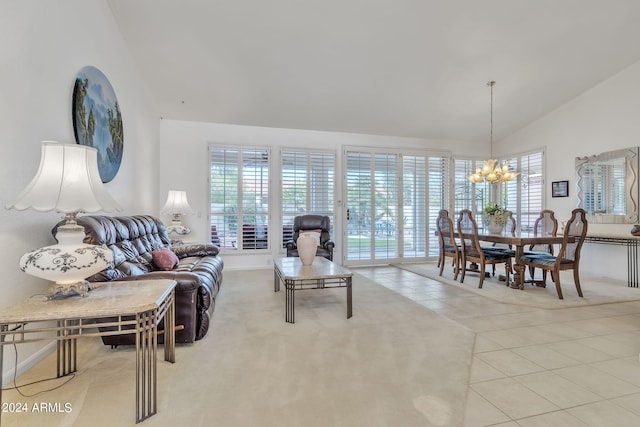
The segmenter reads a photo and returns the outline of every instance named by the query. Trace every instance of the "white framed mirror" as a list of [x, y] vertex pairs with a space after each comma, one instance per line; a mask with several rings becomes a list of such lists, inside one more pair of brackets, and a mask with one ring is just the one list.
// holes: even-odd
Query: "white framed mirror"
[[576, 157], [575, 161], [576, 169], [578, 207], [585, 209], [591, 222], [604, 224], [627, 223], [638, 223], [638, 176], [639, 162], [638, 158], [639, 148], [634, 147], [606, 152], [596, 155], [585, 157]]

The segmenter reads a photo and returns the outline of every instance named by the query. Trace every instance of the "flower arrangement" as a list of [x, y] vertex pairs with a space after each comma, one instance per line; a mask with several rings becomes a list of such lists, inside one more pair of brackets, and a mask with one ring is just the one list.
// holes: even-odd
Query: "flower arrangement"
[[493, 223], [499, 226], [503, 226], [506, 224], [508, 216], [507, 210], [503, 207], [494, 202], [489, 202], [485, 208], [484, 212], [485, 216], [485, 222], [489, 223], [489, 222], [493, 221]]

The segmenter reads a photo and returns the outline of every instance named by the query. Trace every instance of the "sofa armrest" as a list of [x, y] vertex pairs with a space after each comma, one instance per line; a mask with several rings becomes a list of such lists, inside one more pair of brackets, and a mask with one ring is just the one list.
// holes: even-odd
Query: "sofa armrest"
[[219, 249], [217, 246], [210, 244], [188, 244], [186, 245], [172, 246], [172, 251], [176, 254], [179, 259], [192, 256], [200, 257], [209, 256], [215, 256], [219, 254]]
[[176, 290], [183, 291], [196, 291], [201, 284], [198, 278], [189, 272], [172, 271], [155, 271], [139, 275], [135, 275], [117, 279], [113, 281], [137, 281], [146, 280], [169, 279], [177, 281]]

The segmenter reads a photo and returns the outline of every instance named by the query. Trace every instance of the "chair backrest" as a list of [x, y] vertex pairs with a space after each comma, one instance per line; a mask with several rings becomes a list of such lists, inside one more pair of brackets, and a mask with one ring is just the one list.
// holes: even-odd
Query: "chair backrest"
[[[535, 220], [533, 229], [534, 237], [551, 236], [557, 236], [558, 222], [552, 210], [542, 210], [539, 217]], [[536, 251], [542, 251], [550, 253], [553, 253], [553, 245], [545, 244], [539, 244], [537, 245], [531, 245], [529, 250]]]
[[467, 257], [479, 258], [483, 256], [478, 237], [478, 227], [471, 211], [464, 209], [466, 210], [461, 210], [457, 221], [458, 235], [461, 243], [463, 254]]
[[[578, 263], [580, 255], [580, 251], [586, 237], [588, 226], [586, 211], [582, 209], [578, 208], [572, 211], [572, 215], [565, 226], [563, 242], [560, 250], [558, 254], [558, 259], [563, 259], [573, 261], [574, 263]], [[575, 238], [574, 243], [568, 242], [569, 237]]]
[[457, 242], [455, 241], [453, 221], [451, 219], [447, 210], [444, 209], [439, 211], [439, 214], [436, 222], [439, 238], [440, 250], [451, 249], [455, 248], [456, 253], [457, 251]]
[[329, 216], [309, 214], [307, 215], [296, 216], [294, 219], [293, 230], [293, 236], [292, 240], [296, 242], [299, 236], [300, 231], [319, 230], [320, 232], [320, 245], [323, 246], [325, 242], [330, 241], [330, 220]]
[[534, 224], [534, 237], [543, 236], [556, 236], [558, 228], [558, 223], [552, 210], [542, 210], [539, 217], [536, 220]]

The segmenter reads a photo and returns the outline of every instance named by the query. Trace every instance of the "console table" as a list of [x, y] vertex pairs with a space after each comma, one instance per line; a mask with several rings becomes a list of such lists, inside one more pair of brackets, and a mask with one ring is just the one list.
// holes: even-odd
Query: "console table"
[[[0, 312], [0, 385], [2, 380], [3, 347], [8, 345], [40, 341], [57, 341], [57, 377], [65, 376], [77, 370], [77, 338], [109, 335], [136, 334], [136, 422], [143, 421], [157, 412], [157, 326], [159, 321], [165, 317], [164, 357], [167, 362], [175, 363], [175, 330], [171, 326], [175, 324], [174, 289], [177, 283], [171, 279], [158, 280], [120, 281], [109, 282], [89, 292], [87, 297], [71, 297], [64, 299], [47, 300], [45, 296], [36, 296]], [[103, 318], [115, 318], [108, 322], [96, 323]], [[0, 388], [0, 405], [2, 402], [2, 392]]]
[[585, 242], [601, 244], [618, 245], [626, 246], [627, 251], [628, 287], [638, 287], [638, 248], [640, 245], [640, 236], [626, 235], [593, 234], [592, 234], [588, 234], [585, 239]]

